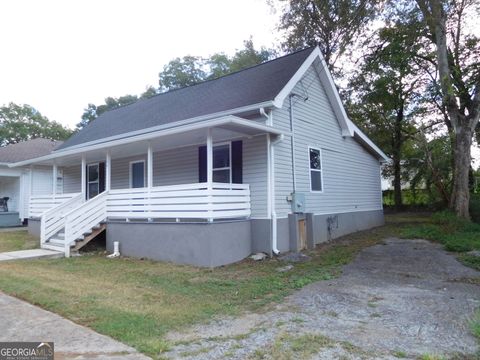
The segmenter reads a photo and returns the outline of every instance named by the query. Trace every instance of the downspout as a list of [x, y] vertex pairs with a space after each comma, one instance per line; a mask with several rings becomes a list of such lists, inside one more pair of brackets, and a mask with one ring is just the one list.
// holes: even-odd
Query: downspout
[[[279, 142], [283, 140], [284, 136], [280, 134], [280, 137], [273, 141], [271, 139], [271, 134], [267, 134], [267, 141], [268, 161], [269, 165], [268, 170], [268, 201], [268, 218], [271, 219], [272, 252], [277, 256], [280, 252], [277, 246], [277, 216], [275, 208], [275, 160], [274, 151], [275, 145]], [[266, 125], [273, 126], [273, 115], [271, 110], [268, 115], [262, 107], [259, 113], [267, 118]]]

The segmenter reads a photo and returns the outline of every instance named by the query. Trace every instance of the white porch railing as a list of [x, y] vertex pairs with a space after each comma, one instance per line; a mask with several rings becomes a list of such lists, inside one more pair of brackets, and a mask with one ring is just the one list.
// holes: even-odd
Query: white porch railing
[[36, 195], [30, 196], [29, 203], [29, 212], [28, 217], [39, 217], [48, 210], [51, 209], [76, 196], [80, 193], [64, 193], [66, 194], [44, 195]]
[[86, 232], [101, 222], [105, 220], [107, 216], [106, 211], [106, 201], [109, 195], [108, 191], [104, 192], [67, 213], [64, 221], [65, 232], [64, 236], [65, 256], [69, 258], [70, 252], [70, 246]]
[[81, 193], [79, 193], [72, 197], [68, 198], [58, 205], [51, 208], [41, 213], [40, 229], [40, 236], [41, 244], [45, 243], [45, 241], [58, 232], [65, 226], [64, 218], [65, 214], [81, 205], [83, 201], [83, 197]]
[[189, 184], [132, 189], [110, 190], [107, 200], [107, 217], [112, 218], [125, 218], [129, 219], [142, 218], [187, 218], [213, 219], [246, 217], [250, 216], [250, 192], [248, 184], [235, 184], [213, 183], [209, 189], [208, 183]]
[[[63, 246], [66, 257], [70, 256], [70, 247], [85, 234], [90, 232], [97, 225], [108, 218], [141, 219], [169, 218], [174, 219], [206, 219], [210, 221], [216, 219], [241, 218], [250, 216], [250, 192], [248, 184], [202, 183], [191, 184], [105, 191], [99, 195], [85, 202], [82, 194], [75, 194], [61, 203], [41, 213], [41, 245], [54, 238], [56, 246]], [[55, 245], [48, 244], [51, 249]], [[64, 230], [62, 236], [58, 235]]]

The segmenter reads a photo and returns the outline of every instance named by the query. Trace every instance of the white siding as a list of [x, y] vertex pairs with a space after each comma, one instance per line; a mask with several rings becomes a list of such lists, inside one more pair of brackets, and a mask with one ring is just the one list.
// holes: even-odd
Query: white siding
[[80, 164], [76, 166], [67, 167], [63, 168], [63, 193], [76, 193], [81, 192], [81, 166]]
[[243, 182], [246, 184], [250, 184], [251, 198], [251, 217], [264, 218], [268, 216], [267, 211], [267, 190], [268, 183], [267, 179], [268, 175], [267, 163], [267, 141], [265, 135], [243, 140]]
[[35, 167], [33, 170], [32, 189], [32, 195], [39, 195], [52, 194], [53, 180], [53, 173], [51, 168], [44, 167], [40, 168]]
[[[145, 172], [146, 170], [146, 153], [145, 155], [128, 157], [119, 159], [112, 159], [111, 180], [111, 189], [123, 189], [130, 188], [130, 162], [132, 161], [145, 160]], [[145, 180], [146, 182], [146, 175]]]
[[196, 183], [199, 181], [198, 168], [198, 146], [190, 146], [174, 149], [154, 153], [153, 160], [153, 180], [154, 186], [162, 186], [180, 184]]
[[[292, 92], [309, 96], [306, 102], [297, 97], [293, 98], [293, 105], [295, 136], [296, 191], [306, 193], [306, 212], [321, 213], [342, 212], [377, 209], [381, 207], [380, 163], [357, 142], [352, 137], [342, 138], [340, 127], [313, 65], [302, 79], [303, 87], [299, 82]], [[290, 203], [285, 200], [293, 189], [290, 138], [287, 137], [275, 147], [276, 208], [278, 216], [283, 217], [289, 213], [291, 208]], [[323, 178], [323, 193], [310, 192], [309, 163], [308, 146], [320, 148], [322, 152]], [[275, 127], [288, 131], [290, 130], [289, 117], [289, 101], [287, 97], [282, 109], [274, 110], [273, 121]]]

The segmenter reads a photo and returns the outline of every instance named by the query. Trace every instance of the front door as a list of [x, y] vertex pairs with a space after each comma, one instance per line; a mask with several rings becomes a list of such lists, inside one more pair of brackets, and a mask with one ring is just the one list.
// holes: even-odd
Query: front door
[[105, 168], [104, 163], [93, 163], [87, 165], [87, 182], [86, 186], [87, 190], [87, 200], [92, 198], [96, 196], [105, 190]]

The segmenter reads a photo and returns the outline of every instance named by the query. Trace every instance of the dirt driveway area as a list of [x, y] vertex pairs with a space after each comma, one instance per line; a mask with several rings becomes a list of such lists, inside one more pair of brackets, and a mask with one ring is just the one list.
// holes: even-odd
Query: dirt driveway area
[[184, 333], [169, 333], [169, 340], [175, 344], [166, 356], [170, 358], [203, 359], [290, 359], [304, 358], [325, 359], [390, 359], [405, 358], [416, 359], [425, 355], [451, 357], [462, 355], [462, 359], [477, 358], [478, 342], [470, 333], [469, 322], [476, 309], [480, 307], [480, 272], [465, 267], [438, 245], [422, 240], [409, 240], [390, 238], [383, 243], [363, 250], [352, 263], [346, 266], [341, 277], [333, 280], [314, 283], [297, 292], [276, 308], [260, 314], [249, 313], [239, 318], [218, 319], [209, 324], [195, 327]]

